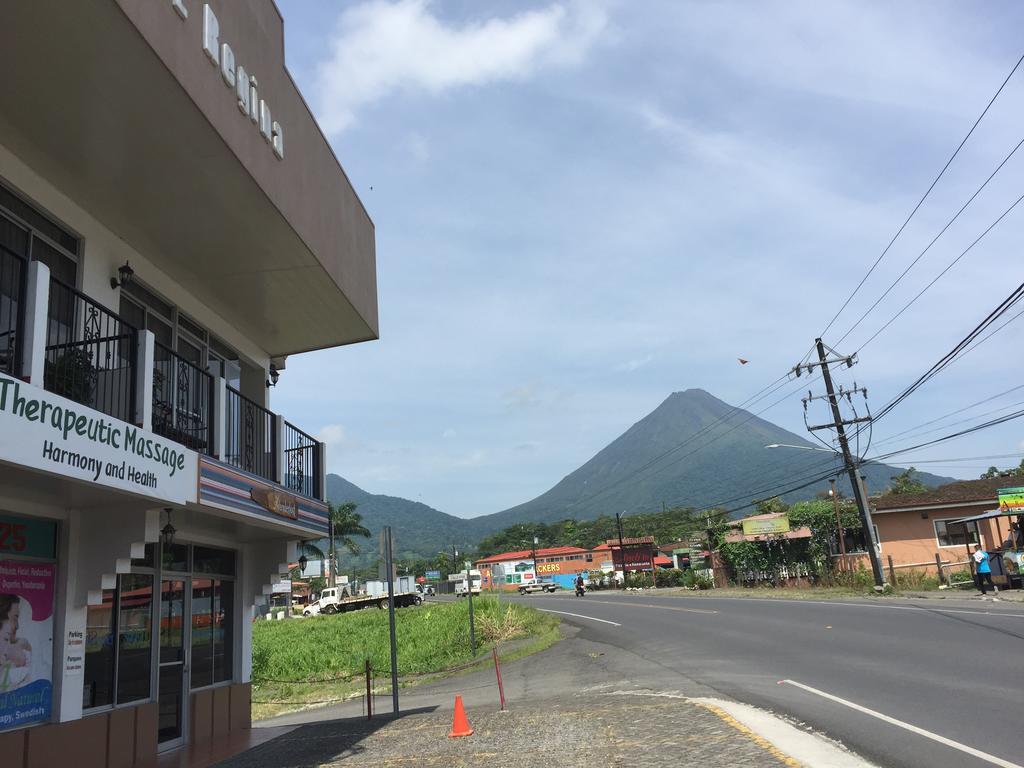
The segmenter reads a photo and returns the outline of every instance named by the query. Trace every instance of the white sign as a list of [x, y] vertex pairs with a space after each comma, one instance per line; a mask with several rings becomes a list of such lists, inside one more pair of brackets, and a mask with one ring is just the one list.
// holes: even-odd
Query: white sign
[[166, 439], [39, 388], [4, 376], [0, 377], [0, 460], [48, 472], [176, 503], [196, 502], [197, 498], [198, 454]]
[[[279, 159], [284, 158], [284, 147], [283, 130], [280, 124], [272, 119], [270, 108], [264, 99], [259, 98], [257, 78], [236, 61], [234, 51], [228, 42], [221, 43], [219, 22], [209, 4], [204, 4], [203, 15], [202, 48], [211, 64], [218, 68], [225, 86], [233, 90], [239, 111], [249, 118]], [[171, 0], [171, 5], [183, 22], [188, 16], [188, 10], [182, 0]]]
[[65, 649], [64, 672], [66, 676], [75, 675], [82, 675], [84, 672], [84, 632], [79, 629], [68, 629]]

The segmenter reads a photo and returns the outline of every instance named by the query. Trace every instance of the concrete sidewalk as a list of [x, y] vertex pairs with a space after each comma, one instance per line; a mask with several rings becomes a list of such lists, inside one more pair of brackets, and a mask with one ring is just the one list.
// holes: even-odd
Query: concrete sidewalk
[[[761, 711], [721, 699], [719, 694], [650, 660], [585, 638], [572, 625], [562, 625], [567, 638], [545, 652], [502, 667], [509, 710], [501, 713], [493, 668], [401, 691], [402, 717], [378, 716], [367, 722], [361, 700], [281, 716], [256, 724], [256, 728], [295, 728], [269, 742], [219, 764], [225, 768], [311, 768], [315, 766], [483, 766], [498, 762], [520, 765], [553, 760], [566, 768], [600, 765], [625, 766], [676, 758], [711, 768], [743, 765], [755, 768], [798, 765], [855, 768], [867, 764], [828, 741]], [[455, 693], [462, 694], [474, 735], [460, 739], [448, 739]], [[377, 707], [390, 710], [390, 695], [378, 697]]]

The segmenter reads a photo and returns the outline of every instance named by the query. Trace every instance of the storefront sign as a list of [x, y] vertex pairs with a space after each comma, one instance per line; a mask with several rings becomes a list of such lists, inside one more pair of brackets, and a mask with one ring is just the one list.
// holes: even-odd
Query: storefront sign
[[253, 500], [269, 511], [277, 515], [293, 520], [298, 519], [298, 502], [295, 496], [284, 492], [271, 489], [253, 487], [250, 492]]
[[56, 523], [40, 519], [4, 516], [0, 515], [0, 556], [8, 555], [22, 557], [33, 557], [49, 559], [55, 559], [56, 535]]
[[653, 544], [643, 543], [634, 545], [626, 544], [624, 550], [617, 547], [612, 550], [614, 570], [621, 571], [650, 570], [653, 566], [652, 562], [654, 555]]
[[84, 672], [84, 654], [85, 650], [84, 645], [85, 636], [83, 631], [78, 629], [68, 629], [65, 647], [64, 670], [65, 676], [74, 675], [82, 675]]
[[561, 573], [561, 563], [545, 563], [537, 566], [537, 572], [542, 574], [547, 573]]
[[1016, 488], [998, 489], [999, 510], [1004, 514], [1012, 514], [1010, 515], [1024, 514], [1024, 488], [1018, 487]]
[[746, 519], [742, 521], [743, 534], [749, 536], [779, 534], [791, 531], [789, 518], [786, 514], [776, 518], [759, 520], [757, 519]]
[[437, 581], [441, 578], [439, 570], [432, 570], [428, 571], [427, 570], [425, 575], [426, 579]]
[[171, 441], [49, 392], [0, 375], [0, 460], [168, 501], [183, 503], [196, 500], [197, 454]]
[[[270, 109], [265, 100], [259, 98], [257, 78], [236, 61], [234, 51], [228, 42], [221, 43], [219, 21], [208, 3], [203, 5], [202, 49], [212, 65], [218, 68], [224, 85], [233, 91], [238, 108], [242, 114], [249, 118], [279, 159], [284, 157], [283, 129], [280, 124], [272, 119]], [[188, 16], [188, 9], [183, 0], [171, 0], [171, 6], [183, 22]]]
[[0, 560], [0, 730], [50, 720], [52, 700], [53, 609], [55, 570], [54, 564], [17, 560]]

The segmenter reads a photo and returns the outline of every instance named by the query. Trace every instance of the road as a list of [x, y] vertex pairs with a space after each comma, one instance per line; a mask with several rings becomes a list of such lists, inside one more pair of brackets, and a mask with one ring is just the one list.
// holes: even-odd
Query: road
[[822, 731], [878, 765], [917, 768], [1024, 765], [1024, 605], [958, 600], [872, 600], [826, 601], [684, 597], [598, 592], [582, 597], [543, 594], [509, 599], [553, 612], [582, 631], [579, 637], [611, 647], [648, 668], [652, 662], [663, 668], [667, 685], [680, 675], [737, 700], [782, 713]]

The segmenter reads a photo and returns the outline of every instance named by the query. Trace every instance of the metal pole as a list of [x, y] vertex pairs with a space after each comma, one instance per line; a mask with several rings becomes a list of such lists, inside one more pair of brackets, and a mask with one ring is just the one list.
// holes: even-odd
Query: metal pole
[[365, 662], [366, 691], [367, 711], [367, 718], [368, 720], [372, 718], [372, 696], [371, 673], [371, 663], [368, 657]]
[[469, 626], [471, 650], [471, 657], [475, 657], [475, 634], [474, 623], [473, 600], [472, 577], [471, 568], [467, 568], [468, 601], [469, 611]]
[[497, 678], [500, 700], [500, 707], [503, 712], [505, 708], [505, 700], [499, 660], [496, 647], [492, 651]]
[[395, 618], [394, 584], [393, 573], [392, 530], [390, 526], [384, 528], [386, 532], [386, 570], [388, 582], [390, 646], [391, 656], [391, 674], [393, 709], [393, 713], [397, 718], [399, 711], [398, 670]]
[[830, 481], [832, 500], [833, 498], [837, 530], [839, 548], [841, 555], [841, 563], [844, 570], [847, 564], [846, 559], [846, 553], [844, 537], [844, 529], [842, 525], [836, 483], [833, 477]]
[[863, 495], [857, 468], [850, 450], [829, 369], [823, 342], [819, 337], [816, 344], [828, 401], [831, 408], [844, 461], [853, 489], [866, 539], [873, 574], [876, 586], [881, 587], [885, 585], [885, 577], [875, 544], [872, 522], [867, 498]]
[[616, 513], [616, 520], [619, 542], [620, 561], [622, 566], [623, 580], [622, 585], [625, 590], [626, 573], [625, 554], [623, 539], [623, 533], [621, 519], [621, 515], [626, 513]]

